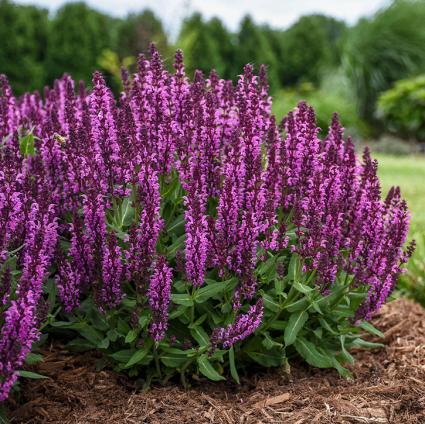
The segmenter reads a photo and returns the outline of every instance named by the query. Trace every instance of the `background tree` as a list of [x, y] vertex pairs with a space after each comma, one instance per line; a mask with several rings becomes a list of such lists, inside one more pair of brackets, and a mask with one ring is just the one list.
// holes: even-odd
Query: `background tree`
[[112, 45], [113, 32], [116, 25], [116, 20], [88, 7], [85, 3], [68, 3], [61, 8], [51, 22], [47, 69], [50, 82], [54, 79], [59, 77], [65, 72], [70, 73], [75, 80], [90, 80], [92, 72], [97, 68], [97, 60], [100, 55], [102, 50]]
[[219, 43], [210, 35], [210, 26], [204, 22], [200, 13], [195, 13], [183, 21], [182, 27], [177, 42], [177, 47], [182, 49], [185, 55], [185, 61], [188, 72], [192, 76], [195, 69], [199, 69], [207, 74], [214, 67], [220, 74], [225, 68], [220, 51]]
[[329, 40], [329, 34], [325, 27], [320, 23], [320, 18], [315, 15], [309, 15], [301, 18], [282, 35], [282, 61], [281, 65], [282, 73], [281, 82], [286, 85], [294, 85], [303, 81], [307, 81], [318, 85], [323, 69], [332, 62], [331, 50], [332, 46]]
[[363, 19], [348, 33], [347, 40], [344, 46], [343, 62], [346, 73], [351, 82], [357, 97], [359, 113], [365, 119], [373, 122], [376, 102], [379, 93], [389, 89], [394, 82], [425, 69], [425, 2], [421, 0], [396, 0], [391, 6], [379, 12], [370, 19]]
[[274, 90], [279, 87], [279, 80], [278, 63], [272, 49], [267, 36], [267, 32], [261, 27], [256, 25], [250, 16], [248, 15], [242, 19], [237, 36], [237, 42], [236, 65], [239, 74], [241, 73], [245, 64], [250, 63], [254, 64], [257, 68], [262, 64], [267, 65], [269, 82], [272, 90]]
[[42, 88], [45, 82], [46, 75], [45, 60], [45, 54], [48, 37], [48, 15], [47, 10], [31, 6], [21, 6], [13, 4], [6, 0], [0, 0], [0, 72], [7, 75], [13, 86], [15, 93], [20, 94], [28, 90], [30, 91]]
[[159, 51], [164, 54], [167, 52], [168, 45], [167, 36], [164, 30], [161, 20], [150, 10], [145, 10], [141, 13], [135, 14], [130, 14], [118, 24], [117, 38], [115, 49], [121, 58], [132, 56], [136, 57], [140, 53], [148, 53], [150, 42], [155, 42]]
[[235, 69], [235, 61], [236, 49], [234, 43], [234, 35], [230, 33], [219, 18], [215, 17], [208, 21], [206, 25], [208, 34], [214, 41], [220, 57], [219, 65], [216, 69], [220, 76], [227, 79], [232, 79], [239, 71]]

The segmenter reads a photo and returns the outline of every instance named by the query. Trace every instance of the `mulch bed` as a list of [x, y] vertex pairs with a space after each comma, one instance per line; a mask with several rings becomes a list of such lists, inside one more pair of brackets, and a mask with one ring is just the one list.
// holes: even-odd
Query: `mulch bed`
[[12, 423], [59, 423], [63, 424], [114, 423], [156, 423], [167, 424], [180, 423], [286, 423], [290, 424], [331, 423], [425, 423], [425, 310], [413, 302], [403, 299], [395, 301], [384, 307], [374, 321], [375, 325], [385, 333], [385, 348], [354, 352], [356, 363], [352, 369], [355, 379], [351, 381], [340, 378], [333, 370], [315, 370], [301, 364], [293, 366], [289, 375], [276, 371], [243, 379], [241, 386], [224, 383], [195, 382], [192, 389], [185, 390], [176, 385], [154, 388], [147, 393], [138, 391], [126, 380], [109, 371], [96, 371], [93, 356], [71, 355], [56, 345], [44, 353], [47, 357], [34, 370], [51, 378], [45, 380], [27, 381], [22, 385], [22, 404], [9, 404], [11, 411], [10, 415]]

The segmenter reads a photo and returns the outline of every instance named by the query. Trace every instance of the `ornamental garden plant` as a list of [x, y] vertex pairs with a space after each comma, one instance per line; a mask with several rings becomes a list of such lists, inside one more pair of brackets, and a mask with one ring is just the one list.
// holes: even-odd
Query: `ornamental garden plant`
[[236, 85], [211, 72], [207, 79], [197, 71], [191, 81], [185, 73], [181, 51], [176, 53], [173, 73], [166, 71], [154, 46], [148, 59], [140, 55], [136, 74], [122, 73], [123, 91], [117, 101], [100, 73], [95, 72], [91, 90], [65, 76], [41, 95], [32, 92], [15, 99], [5, 76], [1, 76], [0, 103], [0, 399], [6, 399], [19, 375], [34, 376], [21, 368], [39, 359], [30, 349], [48, 336], [66, 340], [70, 349], [102, 352], [99, 364], [141, 379], [145, 385], [164, 383], [177, 376], [185, 386], [193, 376], [217, 381], [229, 378], [235, 381], [254, 364], [264, 367], [283, 367], [298, 356], [314, 367], [336, 368], [341, 375], [349, 377], [350, 348], [375, 346], [362, 338], [366, 332], [381, 335], [368, 321], [387, 299], [414, 246], [404, 247], [409, 225], [409, 212], [396, 187], [382, 200], [376, 164], [367, 149], [360, 160], [350, 139], [345, 137], [337, 115], [333, 116], [326, 138], [320, 139], [313, 109], [302, 102], [280, 122], [273, 116], [264, 66], [256, 76], [252, 66], [247, 64]]

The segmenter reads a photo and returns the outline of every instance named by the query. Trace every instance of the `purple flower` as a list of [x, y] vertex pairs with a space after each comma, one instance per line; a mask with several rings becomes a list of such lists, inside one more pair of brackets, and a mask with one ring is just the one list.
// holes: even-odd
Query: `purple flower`
[[165, 257], [160, 256], [157, 260], [153, 270], [152, 276], [150, 280], [149, 287], [147, 294], [152, 314], [152, 321], [149, 328], [149, 332], [155, 341], [161, 341], [165, 336], [165, 334], [168, 327], [168, 311], [171, 295], [172, 274], [172, 270], [168, 265]]
[[244, 314], [239, 314], [236, 318], [234, 323], [228, 325], [227, 327], [215, 328], [212, 333], [210, 340], [213, 351], [219, 346], [222, 346], [226, 350], [236, 343], [243, 340], [253, 333], [261, 324], [263, 316], [263, 301], [261, 297], [254, 305], [250, 306], [248, 312]]
[[134, 206], [136, 210], [140, 210], [139, 222], [131, 228], [129, 236], [129, 248], [126, 253], [126, 257], [128, 266], [128, 278], [133, 280], [139, 290], [145, 280], [155, 256], [156, 250], [156, 246], [160, 232], [163, 227], [163, 221], [160, 215], [160, 189], [158, 179], [158, 175], [152, 162], [149, 157], [145, 157], [144, 161], [138, 174], [138, 181], [136, 202]]
[[119, 304], [122, 298], [121, 285], [125, 275], [125, 271], [122, 260], [122, 252], [120, 247], [114, 234], [110, 234], [107, 243], [103, 243], [102, 274], [102, 279], [97, 300], [100, 310], [111, 309]]

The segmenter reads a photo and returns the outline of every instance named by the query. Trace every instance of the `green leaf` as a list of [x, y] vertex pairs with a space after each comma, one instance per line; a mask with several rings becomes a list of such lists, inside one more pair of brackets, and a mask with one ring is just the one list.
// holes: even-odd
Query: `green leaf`
[[135, 308], [136, 304], [137, 303], [135, 299], [126, 297], [127, 298], [122, 299], [121, 304], [123, 306], [131, 310], [132, 310]]
[[138, 321], [139, 327], [143, 330], [145, 328], [149, 321], [149, 316], [147, 315], [141, 315]]
[[182, 305], [188, 307], [194, 306], [193, 305], [193, 301], [192, 297], [188, 294], [172, 294], [171, 297], [172, 302], [176, 304]]
[[334, 308], [334, 312], [339, 316], [337, 317], [348, 318], [354, 317], [355, 311], [354, 311], [350, 308], [341, 304]]
[[282, 352], [247, 352], [247, 355], [253, 360], [259, 364], [266, 367], [276, 367], [280, 366], [283, 362], [284, 358], [284, 356]]
[[366, 321], [362, 321], [359, 326], [363, 329], [371, 334], [375, 335], [381, 338], [385, 338], [385, 336], [381, 331], [376, 328], [370, 323]]
[[186, 239], [186, 234], [181, 235], [183, 236], [178, 237], [176, 241], [173, 242], [171, 246], [168, 247], [167, 255], [167, 259], [170, 260], [174, 258], [176, 254], [176, 252], [184, 247]]
[[127, 198], [124, 198], [121, 204], [117, 208], [115, 212], [115, 225], [116, 229], [120, 230], [124, 227], [128, 227], [131, 223], [133, 219], [134, 213], [134, 209], [131, 204], [131, 200]]
[[36, 155], [34, 140], [35, 142], [35, 137], [31, 131], [30, 133], [24, 136], [19, 139], [20, 150], [21, 154], [25, 157], [34, 156]]
[[168, 347], [168, 345], [165, 341], [164, 343], [160, 343], [161, 347], [164, 352], [169, 353], [173, 355], [184, 356], [185, 358], [192, 357], [196, 354], [197, 354], [197, 349], [193, 348], [188, 349], [184, 350], [178, 348], [172, 347]]
[[288, 276], [289, 280], [294, 281], [299, 281], [300, 274], [301, 268], [301, 261], [299, 257], [296, 253], [293, 253], [291, 257], [288, 269]]
[[277, 257], [273, 256], [261, 263], [258, 267], [256, 271], [257, 275], [264, 277], [265, 280], [268, 280], [272, 275], [275, 271], [275, 267], [277, 259]]
[[188, 309], [188, 307], [183, 305], [179, 305], [176, 309], [171, 312], [169, 316], [170, 320], [172, 320], [184, 314], [185, 314]]
[[48, 279], [46, 291], [48, 295], [48, 299], [49, 309], [50, 313], [52, 311], [56, 304], [57, 292], [57, 286], [55, 280], [51, 278], [52, 279]]
[[352, 355], [346, 350], [345, 343], [345, 337], [344, 335], [340, 335], [341, 351], [341, 355], [345, 361], [349, 362], [350, 364], [354, 364], [354, 359]]
[[349, 370], [342, 366], [336, 358], [334, 358], [333, 362], [333, 366], [338, 372], [342, 377], [347, 378], [352, 378], [352, 374]]
[[198, 343], [200, 347], [208, 346], [209, 342], [209, 337], [208, 335], [203, 328], [199, 326], [194, 326], [190, 331], [192, 336]]
[[268, 333], [263, 333], [264, 338], [262, 342], [262, 344], [267, 350], [271, 350], [276, 347], [282, 348], [284, 346], [281, 344], [272, 339]]
[[323, 329], [321, 327], [317, 327], [319, 328], [316, 328], [313, 332], [317, 339], [322, 340], [323, 336]]
[[240, 381], [238, 373], [236, 366], [235, 361], [234, 347], [232, 346], [229, 351], [229, 363], [231, 375], [237, 384], [240, 384]]
[[286, 296], [286, 293], [283, 292], [284, 286], [283, 280], [280, 278], [276, 278], [275, 281], [275, 290], [276, 294], [283, 296]]
[[54, 321], [56, 322], [52, 322], [51, 325], [53, 327], [67, 329], [76, 330], [80, 330], [88, 325], [84, 322], [72, 322], [58, 321]]
[[49, 378], [49, 377], [33, 372], [30, 371], [20, 370], [18, 373], [20, 377], [31, 379], [45, 379]]
[[163, 353], [160, 357], [161, 362], [166, 366], [172, 368], [177, 368], [185, 364], [188, 360], [189, 359], [185, 356], [180, 355], [171, 353]]
[[283, 331], [286, 327], [288, 322], [286, 321], [279, 320], [275, 320], [270, 324], [270, 328], [272, 329], [279, 330]]
[[136, 339], [138, 334], [137, 333], [134, 329], [131, 329], [127, 334], [125, 339], [125, 343], [131, 343]]
[[316, 289], [313, 288], [308, 286], [297, 281], [296, 280], [293, 284], [294, 288], [301, 293], [306, 294], [310, 293]]
[[226, 380], [223, 376], [218, 373], [209, 360], [206, 354], [202, 354], [197, 360], [199, 370], [204, 376], [213, 381], [217, 381]]
[[66, 344], [67, 349], [74, 352], [85, 352], [93, 349], [97, 346], [87, 340], [82, 338], [75, 338]]
[[200, 325], [207, 319], [208, 315], [206, 313], [202, 315], [194, 322], [195, 323], [189, 325], [189, 328], [193, 328]]
[[185, 222], [184, 215], [182, 214], [176, 218], [170, 225], [168, 229], [167, 227], [167, 232], [170, 233], [174, 232], [174, 231], [178, 232], [179, 229], [184, 229]]
[[88, 309], [87, 314], [88, 321], [92, 323], [95, 328], [96, 329], [102, 331], [106, 331], [110, 328], [109, 327], [108, 323], [104, 315], [100, 313], [97, 306], [93, 305], [92, 307]]
[[333, 367], [333, 359], [320, 353], [314, 344], [299, 336], [295, 341], [294, 345], [297, 351], [306, 361], [306, 362], [315, 367], [322, 368], [329, 368]]
[[221, 349], [217, 349], [209, 357], [210, 360], [214, 361], [218, 361], [222, 362], [224, 358], [224, 356], [227, 352], [227, 350]]
[[309, 306], [309, 302], [307, 298], [305, 296], [297, 301], [290, 304], [284, 307], [284, 309], [288, 310], [290, 312], [294, 312], [302, 310], [304, 310]]
[[267, 294], [263, 294], [264, 305], [266, 309], [267, 309], [273, 312], [278, 312], [282, 309], [281, 308], [278, 302], [274, 300], [271, 296]]
[[102, 341], [98, 343], [97, 347], [100, 349], [106, 349], [108, 348], [110, 343], [110, 339], [107, 337], [102, 340]]
[[108, 337], [110, 341], [114, 342], [118, 339], [119, 335], [119, 334], [116, 329], [112, 329], [107, 332], [107, 337]]
[[80, 330], [79, 331], [80, 335], [95, 345], [97, 345], [101, 342], [103, 338], [102, 334], [93, 327], [87, 325]]
[[120, 336], [125, 337], [131, 329], [128, 323], [122, 319], [121, 318], [118, 320], [117, 327], [117, 332], [118, 332]]
[[304, 325], [308, 319], [309, 315], [306, 311], [301, 311], [291, 314], [289, 319], [288, 324], [285, 329], [284, 336], [285, 345], [288, 346], [294, 343], [297, 337], [297, 335]]
[[25, 364], [30, 365], [32, 365], [40, 362], [43, 360], [43, 356], [39, 354], [37, 354], [30, 352], [27, 356], [25, 360]]
[[134, 354], [135, 353], [135, 349], [128, 349], [124, 350], [118, 351], [109, 356], [118, 362], [126, 364]]
[[150, 338], [146, 343], [144, 347], [137, 350], [134, 353], [128, 361], [125, 366], [125, 368], [128, 368], [142, 361], [149, 352], [152, 345], [152, 341]]
[[356, 339], [352, 341], [351, 345], [354, 346], [364, 348], [379, 348], [384, 347], [384, 344], [380, 343], [377, 343], [366, 341], [360, 338], [356, 338]]
[[319, 318], [319, 322], [323, 328], [333, 335], [337, 335], [338, 334], [330, 325], [324, 318]]
[[312, 303], [311, 301], [311, 307], [317, 312], [321, 315], [323, 315], [323, 313], [317, 301], [313, 301]]
[[237, 282], [236, 277], [224, 282], [217, 282], [210, 280], [206, 280], [207, 284], [196, 291], [195, 298], [196, 303], [202, 303], [211, 298], [228, 290], [230, 286], [234, 286]]

